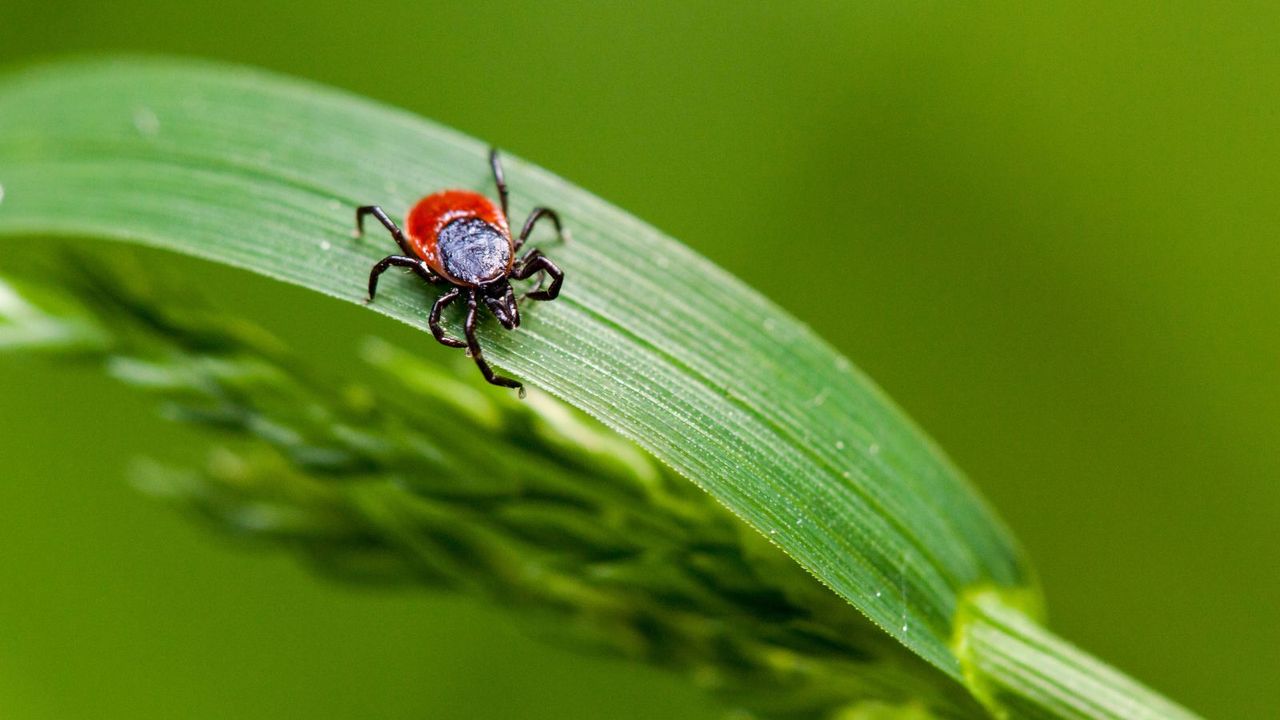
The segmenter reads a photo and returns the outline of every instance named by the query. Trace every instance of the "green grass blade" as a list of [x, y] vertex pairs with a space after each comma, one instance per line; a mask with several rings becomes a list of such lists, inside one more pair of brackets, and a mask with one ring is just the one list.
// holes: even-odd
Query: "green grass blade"
[[[1039, 606], [1030, 572], [1012, 539], [954, 466], [872, 383], [804, 325], [675, 241], [588, 193], [513, 157], [506, 160], [514, 218], [521, 219], [536, 204], [559, 210], [575, 241], [551, 251], [568, 276], [561, 300], [529, 307], [520, 331], [508, 333], [486, 323], [480, 337], [495, 366], [592, 414], [704, 489], [897, 640], [956, 680], [965, 677], [952, 645], [963, 597], [976, 587], [997, 587]], [[28, 70], [0, 81], [0, 234], [86, 236], [146, 244], [237, 266], [355, 303], [362, 300], [368, 266], [395, 247], [376, 233], [360, 243], [351, 238], [353, 207], [376, 202], [398, 217], [419, 195], [444, 186], [490, 190], [484, 144], [418, 118], [339, 92], [248, 70], [184, 62], [124, 60], [69, 63]], [[373, 309], [423, 330], [432, 291], [415, 282], [387, 280]]]
[[998, 717], [1063, 718], [1074, 720], [1191, 720], [1196, 716], [1042, 629], [1003, 602], [999, 593], [977, 590], [966, 599], [957, 634], [957, 652], [964, 666], [969, 687]]
[[[576, 241], [553, 252], [568, 276], [562, 301], [531, 308], [520, 331], [506, 334], [489, 323], [482, 339], [497, 366], [594, 414], [708, 490], [880, 625], [936, 665], [954, 674], [958, 668], [947, 647], [957, 598], [966, 587], [981, 583], [1023, 585], [1026, 575], [1014, 545], [954, 468], [872, 384], [804, 326], [720, 270], [657, 231], [559, 179], [510, 157], [506, 167], [516, 218], [538, 203], [559, 209]], [[354, 206], [377, 202], [398, 216], [420, 195], [443, 186], [490, 190], [484, 144], [415, 118], [339, 93], [246, 71], [159, 62], [59, 65], [12, 78], [0, 91], [0, 230], [109, 237], [143, 242], [243, 267], [352, 301], [361, 300], [367, 267], [394, 247], [377, 234], [360, 243], [351, 238]], [[425, 292], [413, 283], [389, 283], [375, 310], [425, 328]]]

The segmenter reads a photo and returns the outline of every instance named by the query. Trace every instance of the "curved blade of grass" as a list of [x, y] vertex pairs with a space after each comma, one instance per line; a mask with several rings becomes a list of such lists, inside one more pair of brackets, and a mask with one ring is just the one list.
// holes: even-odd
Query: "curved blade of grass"
[[1193, 718], [1189, 712], [1056, 637], [1007, 606], [999, 593], [980, 589], [968, 594], [962, 607], [955, 648], [964, 668], [970, 690], [1001, 717], [1058, 718], [1077, 720], [1173, 720]]
[[[536, 203], [559, 209], [576, 242], [553, 250], [568, 277], [561, 301], [530, 307], [520, 331], [505, 333], [486, 323], [481, 338], [494, 365], [593, 414], [702, 487], [907, 647], [959, 680], [962, 665], [950, 647], [961, 597], [972, 587], [999, 587], [1038, 606], [1027, 567], [1007, 533], [949, 461], [873, 384], [803, 325], [685, 247], [599, 199], [515, 158], [507, 158], [513, 213], [519, 219]], [[92, 236], [152, 245], [237, 266], [354, 302], [362, 300], [366, 269], [394, 247], [384, 237], [355, 242], [350, 233], [355, 205], [378, 202], [395, 217], [423, 192], [443, 187], [490, 189], [484, 144], [413, 116], [331, 90], [246, 70], [190, 63], [129, 60], [62, 64], [26, 71], [0, 82], [0, 233]], [[423, 329], [430, 292], [418, 283], [388, 282], [372, 309]]]

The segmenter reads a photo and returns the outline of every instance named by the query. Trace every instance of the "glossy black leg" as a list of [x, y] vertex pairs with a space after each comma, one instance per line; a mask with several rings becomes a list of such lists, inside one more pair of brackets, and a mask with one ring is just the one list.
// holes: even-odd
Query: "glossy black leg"
[[391, 267], [398, 267], [412, 269], [421, 277], [433, 283], [439, 280], [424, 262], [416, 258], [392, 255], [384, 258], [374, 265], [369, 276], [368, 285], [368, 298], [365, 302], [372, 302], [375, 296], [380, 275]]
[[551, 219], [561, 240], [567, 242], [567, 238], [557, 213], [549, 208], [543, 207], [536, 207], [530, 214], [514, 244], [514, 250], [518, 252], [528, 238], [537, 222], [544, 217]]
[[552, 280], [550, 286], [543, 290], [541, 280], [533, 291], [525, 293], [524, 297], [533, 300], [541, 301], [552, 300], [558, 297], [564, 278], [564, 272], [547, 257], [543, 256], [539, 250], [535, 249], [522, 258], [513, 273], [513, 277], [517, 279], [525, 279], [540, 271], [545, 272]]
[[357, 207], [356, 214], [357, 237], [363, 236], [364, 230], [364, 219], [366, 215], [373, 215], [389, 232], [406, 255], [411, 255], [415, 254], [402, 230], [392, 221], [380, 207], [375, 205]]
[[461, 290], [456, 288], [440, 296], [433, 305], [429, 315], [429, 326], [435, 339], [444, 346], [459, 348], [466, 347], [467, 343], [452, 337], [448, 336], [440, 325], [441, 315], [444, 309], [461, 295]]
[[490, 163], [494, 180], [500, 199], [501, 206], [504, 217], [510, 222], [508, 214], [508, 189], [505, 180], [503, 169], [498, 151], [496, 147], [491, 147], [490, 152]]
[[475, 291], [470, 291], [468, 295], [468, 306], [465, 324], [465, 334], [470, 355], [482, 374], [489, 383], [504, 387], [522, 389], [521, 383], [501, 375], [497, 375], [483, 358], [482, 351], [475, 334], [478, 315], [478, 303]]

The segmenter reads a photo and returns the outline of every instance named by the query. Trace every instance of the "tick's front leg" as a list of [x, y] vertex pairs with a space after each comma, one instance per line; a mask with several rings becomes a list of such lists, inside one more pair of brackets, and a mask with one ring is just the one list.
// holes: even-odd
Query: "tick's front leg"
[[459, 348], [468, 346], [465, 342], [449, 336], [445, 332], [440, 323], [442, 311], [461, 295], [461, 290], [456, 288], [440, 296], [433, 305], [429, 315], [429, 326], [435, 339], [444, 346]]
[[487, 381], [492, 384], [504, 387], [519, 389], [523, 394], [523, 385], [516, 380], [496, 374], [483, 358], [482, 351], [475, 334], [478, 316], [478, 305], [475, 292], [471, 291], [468, 296], [468, 309], [464, 328], [467, 341], [467, 346], [473, 360]]
[[541, 301], [552, 300], [558, 297], [564, 278], [564, 272], [547, 257], [543, 256], [539, 250], [534, 249], [521, 260], [513, 275], [517, 279], [525, 279], [540, 271], [552, 278], [551, 285], [544, 291], [540, 282], [535, 290], [524, 294], [524, 298]]

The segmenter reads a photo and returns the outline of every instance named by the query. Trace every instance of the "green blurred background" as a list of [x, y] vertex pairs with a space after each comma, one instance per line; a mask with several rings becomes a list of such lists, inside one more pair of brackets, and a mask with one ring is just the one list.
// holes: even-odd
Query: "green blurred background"
[[[1055, 630], [1210, 718], [1273, 717], [1280, 705], [1280, 562], [1280, 451], [1280, 6], [1260, 3], [740, 3], [392, 2], [321, 4], [20, 1], [0, 5], [0, 61], [12, 64], [74, 51], [138, 51], [190, 54], [249, 63], [333, 84], [424, 114], [533, 160], [645, 218], [731, 270], [811, 324], [879, 381], [964, 467], [1028, 547], [1044, 582]], [[657, 672], [570, 653], [526, 638], [517, 620], [459, 598], [339, 587], [317, 580], [280, 553], [246, 554], [127, 486], [125, 469], [140, 451], [168, 459], [200, 458], [207, 441], [155, 419], [147, 402], [91, 373], [0, 358], [0, 717], [253, 718], [712, 717], [717, 705], [680, 681]], [[401, 332], [358, 309], [190, 261], [165, 261], [305, 347], [336, 347], [363, 332]]]

